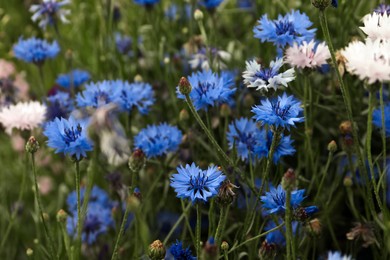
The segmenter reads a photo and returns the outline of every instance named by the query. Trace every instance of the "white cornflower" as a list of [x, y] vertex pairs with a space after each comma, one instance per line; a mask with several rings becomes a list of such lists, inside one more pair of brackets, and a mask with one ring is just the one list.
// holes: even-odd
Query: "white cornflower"
[[294, 67], [301, 68], [311, 68], [320, 67], [325, 64], [327, 64], [327, 60], [331, 57], [329, 50], [325, 42], [317, 44], [313, 39], [308, 44], [305, 40], [300, 46], [296, 43], [291, 47], [286, 50], [286, 63], [287, 63]]
[[244, 83], [248, 87], [252, 87], [257, 89], [255, 90], [263, 90], [268, 91], [268, 89], [272, 88], [275, 90], [282, 86], [287, 87], [287, 83], [295, 79], [294, 71], [293, 67], [282, 73], [278, 73], [280, 69], [283, 64], [283, 60], [281, 58], [271, 62], [269, 68], [262, 68], [261, 65], [254, 60], [246, 62], [246, 71], [243, 72]]
[[362, 81], [367, 79], [369, 84], [371, 84], [377, 81], [381, 82], [390, 80], [390, 42], [378, 39], [374, 41], [370, 39], [367, 39], [366, 42], [355, 41], [350, 43], [341, 53], [346, 61], [345, 65], [348, 72], [359, 77]]
[[14, 128], [21, 130], [31, 130], [37, 127], [42, 124], [45, 119], [47, 107], [36, 101], [31, 101], [29, 102], [20, 102], [15, 105], [10, 105], [12, 106], [2, 108], [0, 112], [0, 123], [4, 126], [6, 134], [11, 134]]
[[69, 22], [66, 17], [66, 16], [70, 14], [70, 10], [64, 9], [62, 7], [69, 4], [71, 0], [65, 0], [57, 2], [57, 0], [43, 0], [42, 4], [32, 5], [29, 10], [29, 11], [33, 13], [34, 13], [31, 19], [35, 22], [39, 19], [41, 19], [42, 20], [38, 23], [40, 27], [45, 28], [48, 24], [50, 25], [54, 25], [56, 21], [57, 17], [58, 18], [64, 23], [68, 23]]
[[385, 13], [386, 14], [382, 14], [376, 13], [374, 11], [374, 13], [366, 15], [363, 19], [364, 26], [360, 27], [360, 28], [367, 36], [369, 38], [372, 40], [380, 39], [385, 40], [390, 40], [390, 16]]

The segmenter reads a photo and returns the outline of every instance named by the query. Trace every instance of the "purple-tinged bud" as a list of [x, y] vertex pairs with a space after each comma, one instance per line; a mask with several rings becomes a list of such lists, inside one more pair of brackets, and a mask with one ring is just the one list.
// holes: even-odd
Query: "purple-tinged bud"
[[184, 95], [188, 95], [191, 92], [192, 88], [189, 82], [186, 77], [181, 77], [180, 81], [179, 82], [179, 89], [180, 93]]
[[146, 162], [146, 157], [144, 153], [141, 149], [136, 149], [132, 154], [129, 159], [128, 162], [129, 169], [134, 172], [139, 172], [144, 166]]
[[151, 260], [161, 260], [165, 258], [166, 250], [163, 244], [160, 240], [155, 240], [154, 242], [149, 245], [148, 251], [148, 255]]
[[34, 136], [31, 136], [28, 140], [25, 146], [25, 150], [29, 153], [33, 154], [38, 151], [38, 150], [40, 147], [39, 143], [35, 138]]

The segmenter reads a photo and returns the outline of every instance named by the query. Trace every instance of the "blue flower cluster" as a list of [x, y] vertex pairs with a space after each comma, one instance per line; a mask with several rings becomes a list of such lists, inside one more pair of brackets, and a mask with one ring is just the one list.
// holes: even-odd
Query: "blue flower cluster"
[[276, 47], [283, 48], [287, 45], [292, 46], [294, 42], [299, 44], [304, 41], [308, 42], [314, 38], [316, 29], [309, 29], [312, 23], [309, 18], [306, 14], [299, 11], [292, 10], [292, 11], [284, 16], [279, 15], [277, 20], [269, 20], [267, 14], [263, 15], [259, 20], [259, 25], [254, 27], [254, 37], [259, 39], [263, 42], [272, 42]]
[[[279, 184], [278, 187], [270, 187], [270, 191], [266, 192], [266, 196], [261, 196], [261, 201], [263, 204], [263, 208], [267, 209], [266, 213], [267, 215], [272, 214], [279, 214], [284, 215], [286, 208], [286, 191]], [[291, 199], [290, 204], [293, 209], [296, 209], [301, 206], [301, 204], [305, 198], [304, 196], [305, 190], [301, 189], [302, 190], [295, 190], [291, 192]], [[317, 207], [315, 206], [305, 207], [305, 212], [309, 215], [317, 211]]]
[[[94, 243], [97, 239], [99, 235], [107, 233], [110, 228], [114, 228], [115, 224], [112, 215], [112, 210], [116, 204], [111, 201], [107, 193], [103, 190], [96, 186], [94, 186], [91, 191], [90, 198], [88, 202], [87, 212], [85, 217], [84, 224], [82, 230], [82, 241], [90, 245]], [[67, 231], [70, 236], [75, 236], [77, 232], [76, 231], [78, 217], [77, 216], [77, 198], [76, 191], [71, 192], [67, 199], [68, 208], [71, 213], [67, 220]], [[83, 201], [85, 192], [85, 188], [82, 188], [80, 192], [81, 194], [81, 201]]]
[[196, 260], [196, 257], [192, 256], [192, 252], [189, 247], [185, 248], [183, 248], [183, 244], [182, 242], [177, 240], [174, 244], [173, 243], [169, 249], [169, 253], [173, 256], [175, 260]]
[[90, 80], [90, 75], [87, 71], [76, 69], [74, 70], [73, 70], [67, 74], [62, 74], [57, 77], [56, 82], [60, 86], [68, 89], [72, 87], [77, 88], [81, 86], [83, 84]]
[[148, 158], [152, 158], [157, 156], [161, 156], [170, 152], [175, 152], [178, 148], [181, 142], [182, 136], [182, 132], [175, 126], [168, 125], [167, 123], [162, 123], [158, 125], [150, 125], [140, 131], [139, 134], [134, 137], [134, 141], [135, 147], [141, 149], [145, 153]]
[[[263, 158], [268, 156], [269, 151], [272, 141], [273, 133], [264, 129], [259, 129], [254, 121], [246, 118], [240, 118], [231, 123], [228, 128], [227, 139], [228, 139], [229, 149], [235, 148], [241, 160], [252, 160]], [[292, 145], [293, 141], [289, 136], [282, 135], [273, 156], [273, 160], [275, 164], [279, 161], [281, 157], [294, 154], [295, 150]]]
[[78, 107], [89, 107], [98, 108], [103, 106], [112, 102], [116, 102], [119, 98], [119, 89], [115, 81], [103, 81], [95, 83], [90, 83], [86, 85], [86, 89], [82, 92], [77, 94], [76, 98]]
[[86, 152], [93, 150], [93, 146], [87, 135], [87, 128], [88, 120], [78, 120], [71, 116], [70, 116], [68, 120], [63, 118], [56, 118], [52, 121], [47, 123], [45, 126], [43, 134], [48, 138], [47, 145], [52, 148], [56, 149], [55, 153], [63, 153], [66, 155], [74, 156], [79, 161], [82, 157], [86, 157]]
[[[218, 105], [224, 103], [231, 103], [232, 97], [236, 90], [234, 86], [233, 80], [231, 77], [232, 73], [224, 73], [219, 76], [210, 70], [206, 70], [193, 73], [188, 79], [192, 87], [192, 89], [189, 95], [191, 99], [194, 104], [196, 110], [203, 109], [207, 111], [208, 107]], [[177, 96], [181, 99], [185, 99], [185, 96], [181, 94], [177, 86]]]
[[200, 201], [207, 202], [209, 198], [213, 197], [218, 194], [219, 189], [220, 185], [226, 178], [219, 169], [215, 166], [211, 166], [206, 170], [202, 170], [197, 166], [193, 162], [191, 165], [181, 166], [177, 168], [178, 173], [172, 175], [171, 180], [171, 187], [173, 187], [176, 193], [178, 198], [186, 199], [190, 199], [194, 203]]
[[57, 56], [60, 51], [60, 48], [56, 40], [51, 44], [44, 40], [33, 37], [25, 40], [23, 38], [19, 38], [19, 41], [14, 45], [13, 50], [14, 56], [19, 59], [29, 63], [41, 64], [47, 59], [51, 59]]

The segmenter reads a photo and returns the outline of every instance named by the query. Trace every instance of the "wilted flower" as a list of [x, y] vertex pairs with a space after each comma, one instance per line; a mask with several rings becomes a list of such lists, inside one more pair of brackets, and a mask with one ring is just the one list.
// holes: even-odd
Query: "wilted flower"
[[57, 56], [60, 50], [59, 44], [55, 41], [51, 44], [44, 40], [33, 37], [26, 40], [19, 38], [19, 41], [15, 44], [13, 48], [13, 52], [15, 57], [26, 62], [32, 63], [40, 65], [47, 59], [51, 59]]
[[223, 173], [217, 169], [219, 168], [215, 166], [211, 166], [206, 170], [202, 170], [197, 166], [193, 162], [191, 165], [181, 166], [177, 168], [178, 173], [172, 175], [171, 180], [171, 187], [174, 188], [178, 198], [186, 199], [190, 199], [194, 203], [200, 201], [207, 202], [209, 198], [216, 196], [218, 193], [219, 188], [222, 182], [225, 180], [226, 176], [222, 174]]
[[379, 247], [379, 245], [378, 241], [376, 239], [374, 231], [373, 226], [369, 224], [355, 223], [354, 222], [354, 226], [346, 235], [347, 239], [350, 240], [355, 240], [360, 239], [364, 242], [362, 246], [366, 248], [370, 246], [372, 244], [377, 243]]
[[255, 26], [253, 30], [254, 34], [254, 37], [259, 39], [263, 42], [271, 42], [279, 48], [283, 48], [287, 45], [291, 45], [295, 42], [299, 44], [304, 41], [309, 41], [314, 38], [316, 29], [308, 29], [312, 24], [307, 15], [298, 11], [293, 10], [284, 16], [279, 15], [277, 20], [269, 20], [267, 14], [263, 15], [259, 20], [259, 25]]
[[5, 132], [10, 135], [13, 129], [15, 128], [19, 130], [31, 130], [37, 127], [43, 123], [45, 119], [47, 110], [46, 106], [36, 101], [30, 101], [28, 102], [20, 102], [15, 105], [10, 106], [1, 108], [0, 113], [0, 122], [3, 126], [5, 128]]
[[66, 16], [70, 14], [70, 10], [63, 9], [62, 7], [70, 3], [70, 0], [65, 0], [57, 2], [56, 0], [42, 0], [44, 1], [40, 4], [36, 5], [32, 5], [29, 10], [30, 12], [34, 13], [31, 19], [35, 22], [36, 21], [40, 19], [39, 26], [43, 28], [44, 28], [48, 25], [53, 25], [56, 23], [56, 19], [59, 18], [63, 23], [67, 23], [69, 22], [66, 18]]
[[258, 90], [267, 91], [271, 88], [275, 90], [282, 87], [282, 86], [287, 87], [287, 83], [293, 81], [295, 78], [294, 71], [293, 67], [284, 72], [280, 73], [278, 72], [283, 64], [283, 59], [276, 59], [275, 61], [271, 61], [269, 68], [262, 68], [260, 64], [256, 60], [248, 61], [246, 63], [246, 71], [243, 72], [244, 83], [249, 87], [257, 88], [255, 89]]
[[316, 68], [321, 66], [327, 64], [327, 60], [331, 58], [329, 50], [325, 42], [317, 43], [313, 40], [309, 42], [303, 41], [301, 45], [294, 43], [292, 47], [287, 48], [286, 53], [286, 63], [288, 63], [292, 66], [299, 68]]
[[92, 149], [92, 144], [87, 136], [87, 128], [88, 120], [78, 120], [71, 116], [68, 120], [63, 118], [57, 118], [52, 121], [47, 123], [44, 130], [44, 134], [48, 139], [47, 143], [49, 147], [54, 148], [56, 153], [63, 153], [66, 155], [74, 156], [79, 161], [82, 157], [86, 157], [86, 152], [91, 151]]
[[175, 126], [168, 125], [167, 123], [162, 123], [158, 125], [150, 125], [140, 131], [139, 134], [134, 137], [134, 141], [135, 147], [140, 149], [146, 154], [148, 158], [151, 158], [172, 152], [175, 152], [178, 148], [182, 138], [182, 132]]
[[68, 89], [72, 87], [76, 88], [79, 87], [90, 79], [90, 75], [87, 71], [76, 69], [74, 70], [73, 70], [67, 74], [62, 74], [57, 77], [56, 82], [60, 86]]

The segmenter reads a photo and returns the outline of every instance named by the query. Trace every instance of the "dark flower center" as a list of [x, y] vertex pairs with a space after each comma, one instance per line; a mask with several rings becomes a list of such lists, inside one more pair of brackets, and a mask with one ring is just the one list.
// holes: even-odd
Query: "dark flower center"
[[66, 144], [68, 144], [75, 141], [81, 136], [82, 128], [79, 123], [76, 128], [72, 127], [70, 128], [66, 128], [64, 129], [65, 135], [63, 137]]
[[272, 197], [275, 203], [278, 205], [284, 206], [285, 204], [286, 199], [285, 196], [285, 192], [279, 193], [278, 191], [276, 194], [272, 194]]
[[106, 104], [110, 102], [110, 100], [109, 96], [106, 92], [100, 91], [95, 95], [94, 101], [97, 107], [99, 107]]
[[275, 77], [273, 76], [277, 75], [277, 71], [273, 70], [275, 69], [264, 68], [266, 69], [262, 69], [258, 72], [256, 72], [255, 76], [262, 79], [262, 80], [266, 81], [267, 85], [269, 83], [269, 79]]
[[91, 216], [87, 218], [84, 225], [83, 230], [87, 235], [87, 236], [91, 233], [99, 229], [99, 228], [101, 224], [99, 220], [96, 216]]
[[209, 90], [210, 89], [215, 87], [215, 84], [214, 83], [206, 82], [199, 82], [197, 87], [196, 90], [200, 96], [205, 95]]
[[208, 176], [207, 178], [203, 173], [198, 173], [198, 176], [194, 178], [191, 176], [189, 184], [190, 184], [190, 188], [189, 186], [188, 190], [194, 190], [195, 194], [198, 190], [202, 197], [203, 195], [203, 190], [209, 191], [208, 186], [207, 188], [206, 184], [208, 180]]
[[283, 107], [280, 106], [280, 101], [277, 101], [279, 102], [273, 104], [272, 107], [276, 115], [283, 119], [285, 119], [286, 115], [288, 115], [290, 107], [292, 106], [288, 105], [287, 105]]
[[50, 15], [54, 15], [58, 8], [57, 5], [57, 3], [53, 2], [49, 2], [47, 3], [42, 3], [42, 14], [46, 14], [50, 16]]
[[294, 35], [296, 34], [295, 30], [294, 25], [293, 23], [287, 20], [277, 20], [279, 21], [275, 22], [276, 32], [277, 35], [281, 35], [286, 34]]

